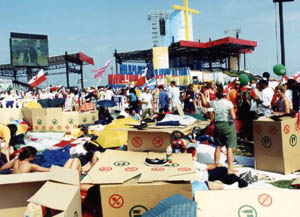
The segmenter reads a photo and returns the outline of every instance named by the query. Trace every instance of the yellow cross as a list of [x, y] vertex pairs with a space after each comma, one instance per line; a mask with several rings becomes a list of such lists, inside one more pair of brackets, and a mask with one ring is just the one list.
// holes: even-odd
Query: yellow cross
[[186, 40], [189, 41], [190, 41], [190, 37], [189, 24], [189, 12], [193, 13], [194, 14], [198, 14], [199, 12], [200, 11], [188, 8], [188, 0], [183, 0], [184, 2], [184, 6], [182, 7], [183, 6], [174, 5], [171, 7], [175, 10], [182, 10], [184, 11], [185, 19], [185, 24]]

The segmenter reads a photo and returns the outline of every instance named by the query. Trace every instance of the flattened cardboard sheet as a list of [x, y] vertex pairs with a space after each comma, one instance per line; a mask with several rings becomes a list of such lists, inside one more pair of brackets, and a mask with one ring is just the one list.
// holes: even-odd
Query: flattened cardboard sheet
[[140, 174], [141, 174], [144, 163], [145, 158], [147, 155], [147, 153], [137, 152], [115, 151], [111, 150], [107, 150], [102, 156], [95, 166], [89, 172], [86, 177], [81, 183], [105, 184], [120, 184]]
[[166, 159], [166, 153], [151, 153], [123, 151], [119, 151], [107, 150], [102, 156], [102, 157], [98, 162], [91, 170], [86, 177], [81, 183], [102, 184], [121, 184], [128, 180], [133, 178], [141, 174], [140, 182], [167, 181], [190, 181], [197, 180], [197, 175], [194, 166], [191, 154], [174, 154], [172, 158], [172, 162], [169, 166], [159, 167], [153, 167], [145, 165], [145, 159], [148, 157], [152, 159], [158, 158], [162, 159]]

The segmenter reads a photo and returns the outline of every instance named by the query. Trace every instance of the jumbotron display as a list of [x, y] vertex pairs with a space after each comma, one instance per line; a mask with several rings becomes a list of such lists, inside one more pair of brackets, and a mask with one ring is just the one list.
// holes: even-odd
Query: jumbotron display
[[39, 67], [48, 66], [49, 62], [48, 41], [48, 36], [46, 35], [25, 34], [21, 33], [11, 33], [10, 43], [11, 53], [11, 65], [15, 66], [32, 67]]

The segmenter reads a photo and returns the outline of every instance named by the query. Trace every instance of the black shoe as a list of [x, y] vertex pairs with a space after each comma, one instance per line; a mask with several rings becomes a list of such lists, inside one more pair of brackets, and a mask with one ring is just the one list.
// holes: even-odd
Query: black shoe
[[145, 121], [141, 121], [140, 125], [134, 125], [133, 127], [138, 129], [141, 130], [142, 130], [148, 127], [147, 123]]
[[152, 159], [146, 158], [145, 163], [146, 165], [151, 166], [157, 167], [164, 166], [168, 164], [168, 161], [165, 159], [161, 159], [155, 158], [157, 159]]

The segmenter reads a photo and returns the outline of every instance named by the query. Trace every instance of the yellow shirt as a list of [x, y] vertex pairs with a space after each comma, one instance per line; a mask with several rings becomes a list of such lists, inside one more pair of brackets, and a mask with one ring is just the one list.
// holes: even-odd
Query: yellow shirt
[[6, 125], [2, 124], [0, 124], [0, 139], [4, 140], [7, 146], [8, 145], [9, 145], [10, 140], [11, 138], [11, 134], [9, 129]]

